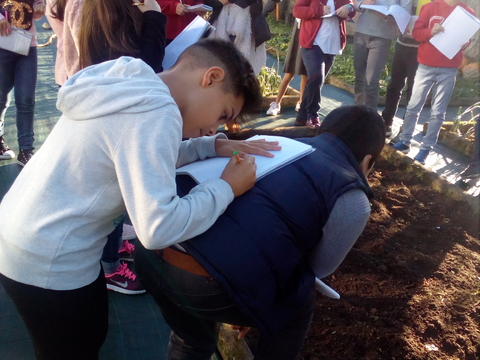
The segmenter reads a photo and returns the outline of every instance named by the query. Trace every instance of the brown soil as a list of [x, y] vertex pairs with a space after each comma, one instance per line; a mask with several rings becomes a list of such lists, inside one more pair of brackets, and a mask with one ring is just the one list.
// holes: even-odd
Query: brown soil
[[309, 360], [318, 359], [346, 360], [351, 359], [399, 360], [416, 359], [480, 359], [480, 257], [479, 220], [465, 203], [453, 200], [432, 190], [417, 178], [395, 168], [384, 159], [376, 163], [376, 170], [368, 178], [376, 197], [372, 202], [372, 215], [363, 233], [341, 266], [325, 281], [342, 295], [340, 300], [329, 299], [319, 294], [314, 319], [299, 359]]

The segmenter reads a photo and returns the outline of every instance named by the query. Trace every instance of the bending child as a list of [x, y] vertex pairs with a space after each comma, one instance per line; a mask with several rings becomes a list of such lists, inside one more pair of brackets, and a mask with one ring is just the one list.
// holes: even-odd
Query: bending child
[[[260, 332], [254, 359], [294, 360], [301, 349], [311, 321], [315, 305], [314, 277], [323, 278], [332, 273], [343, 260], [363, 230], [370, 214], [369, 198], [372, 194], [366, 179], [384, 145], [385, 135], [383, 120], [377, 112], [364, 106], [352, 106], [335, 109], [324, 119], [316, 137], [299, 139], [315, 147], [316, 151], [259, 180], [251, 190], [235, 200], [208, 231], [175, 247], [166, 248], [161, 251], [148, 251], [139, 244], [135, 254], [136, 269], [146, 289], [155, 299], [172, 331], [166, 359], [187, 360], [209, 360], [216, 348], [219, 323], [227, 323], [242, 327], [242, 336], [251, 325], [257, 327]], [[180, 195], [187, 194], [194, 184], [191, 178], [184, 176], [177, 179]]]
[[[37, 359], [97, 359], [99, 349], [106, 337], [108, 325], [107, 291], [100, 261], [107, 235], [113, 231], [113, 220], [127, 211], [140, 240], [146, 248], [159, 249], [191, 238], [207, 230], [232, 200], [252, 187], [256, 179], [254, 158], [248, 152], [273, 157], [267, 150], [279, 150], [277, 143], [231, 141], [221, 134], [213, 136], [219, 125], [236, 118], [243, 119], [260, 112], [261, 100], [259, 84], [248, 61], [230, 43], [206, 39], [187, 48], [172, 68], [158, 75], [141, 60], [125, 57], [86, 68], [72, 76], [59, 91], [57, 105], [63, 114], [41, 148], [19, 175], [0, 205], [0, 281], [21, 315], [31, 335]], [[232, 157], [221, 177], [195, 187], [183, 198], [176, 196], [175, 171], [177, 166], [208, 157], [232, 155], [235, 149], [244, 160], [239, 163]], [[198, 138], [183, 142], [181, 138]]]

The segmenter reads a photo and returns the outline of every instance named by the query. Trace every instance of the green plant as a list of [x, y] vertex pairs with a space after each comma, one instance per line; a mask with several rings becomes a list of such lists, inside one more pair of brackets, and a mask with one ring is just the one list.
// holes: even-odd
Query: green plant
[[262, 92], [263, 97], [271, 96], [276, 94], [281, 82], [282, 78], [274, 68], [267, 67], [263, 67], [259, 75], [257, 76], [259, 81]]
[[[475, 121], [480, 121], [478, 118], [480, 117], [480, 102], [476, 102], [465, 110], [463, 112], [461, 107], [459, 107], [458, 113], [456, 117], [453, 122], [453, 125], [451, 131], [452, 132], [458, 133], [464, 138], [466, 138], [474, 135], [474, 129]], [[460, 124], [464, 124], [471, 125], [465, 133], [460, 134]], [[471, 119], [467, 119], [468, 116]]]

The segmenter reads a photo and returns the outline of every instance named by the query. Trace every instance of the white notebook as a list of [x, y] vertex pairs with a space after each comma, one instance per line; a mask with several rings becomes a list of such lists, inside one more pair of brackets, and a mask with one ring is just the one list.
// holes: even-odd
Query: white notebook
[[208, 22], [201, 17], [197, 16], [165, 49], [165, 54], [164, 59], [162, 64], [164, 72], [174, 65], [180, 55], [186, 48], [195, 43], [205, 36], [205, 35], [210, 29], [214, 29]]
[[[268, 141], [278, 141], [282, 149], [278, 151], [271, 151], [276, 156], [273, 158], [269, 158], [257, 155], [252, 155], [255, 157], [257, 166], [257, 180], [309, 154], [315, 150], [312, 146], [289, 138], [278, 136], [257, 135], [246, 140], [253, 140], [264, 139]], [[230, 159], [226, 157], [216, 157], [200, 161], [195, 162], [184, 166], [177, 169], [177, 175], [190, 175], [198, 184], [210, 179], [219, 179]]]
[[449, 59], [451, 60], [480, 28], [480, 20], [458, 5], [442, 24], [445, 32], [438, 33], [429, 40], [437, 49]]
[[411, 18], [411, 15], [404, 8], [399, 5], [391, 5], [390, 7], [383, 5], [363, 5], [362, 3], [361, 8], [362, 10], [367, 9], [373, 10], [381, 13], [386, 16], [392, 16], [395, 20], [400, 31], [403, 34], [409, 23]]
[[0, 48], [17, 53], [23, 55], [28, 55], [33, 35], [29, 32], [15, 27], [11, 27], [11, 34], [7, 36], [0, 36]]
[[207, 11], [212, 11], [213, 9], [212, 7], [204, 4], [199, 4], [195, 5], [186, 5], [186, 8], [190, 11], [200, 10]]

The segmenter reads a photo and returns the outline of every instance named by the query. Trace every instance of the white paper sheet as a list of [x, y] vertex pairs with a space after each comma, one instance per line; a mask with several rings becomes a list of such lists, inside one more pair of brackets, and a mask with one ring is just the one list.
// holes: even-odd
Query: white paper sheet
[[442, 32], [438, 33], [429, 40], [432, 45], [433, 45], [443, 54], [449, 59], [453, 58], [469, 40], [480, 28], [480, 20], [475, 17], [460, 6], [457, 6], [444, 22], [442, 26], [445, 30]]

